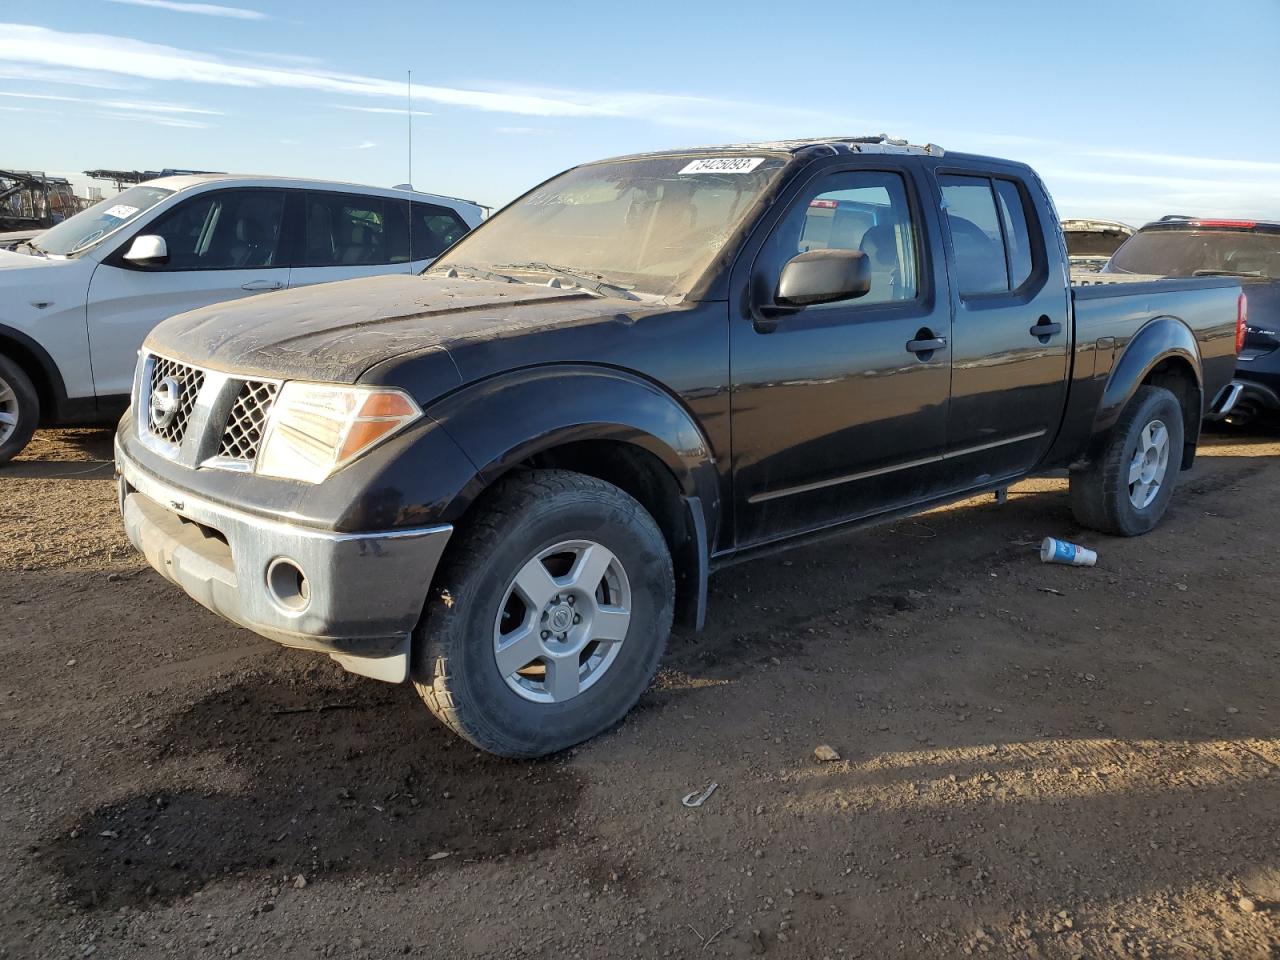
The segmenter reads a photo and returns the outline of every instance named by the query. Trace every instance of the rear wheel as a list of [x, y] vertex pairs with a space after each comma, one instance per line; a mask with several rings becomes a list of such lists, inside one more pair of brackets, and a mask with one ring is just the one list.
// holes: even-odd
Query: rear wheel
[[30, 440], [38, 423], [40, 412], [38, 395], [34, 386], [23, 370], [7, 357], [0, 355], [0, 464], [6, 463], [23, 450]]
[[1071, 474], [1070, 499], [1074, 514], [1081, 524], [1106, 533], [1124, 536], [1137, 536], [1155, 528], [1167, 509], [1182, 462], [1184, 431], [1181, 405], [1173, 393], [1162, 387], [1144, 385], [1139, 388], [1115, 425], [1103, 453], [1089, 469]]
[[674, 586], [671, 560], [661, 530], [639, 503], [615, 486], [581, 474], [548, 469], [503, 480], [476, 505], [474, 519], [456, 534], [415, 638], [414, 683], [427, 705], [440, 720], [480, 748], [503, 756], [534, 757], [562, 750], [604, 731], [621, 719], [649, 685], [664, 649], [672, 621]]

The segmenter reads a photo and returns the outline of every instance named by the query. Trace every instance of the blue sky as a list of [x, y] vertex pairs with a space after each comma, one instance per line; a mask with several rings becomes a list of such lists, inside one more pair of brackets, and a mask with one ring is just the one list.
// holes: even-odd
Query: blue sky
[[84, 169], [181, 167], [322, 177], [389, 185], [407, 180], [405, 71], [413, 70], [415, 143], [412, 181], [419, 188], [501, 205], [546, 176], [579, 162], [632, 151], [763, 138], [881, 132], [1029, 161], [1043, 173], [1064, 216], [1112, 216], [1138, 223], [1166, 213], [1280, 217], [1280, 112], [1273, 73], [1280, 33], [1280, 0], [1079, 0], [1075, 2], [915, 0], [823, 3], [674, 3], [338, 2], [334, 0], [229, 0], [224, 4], [145, 0], [3, 0], [0, 22], [0, 165], [74, 174]]

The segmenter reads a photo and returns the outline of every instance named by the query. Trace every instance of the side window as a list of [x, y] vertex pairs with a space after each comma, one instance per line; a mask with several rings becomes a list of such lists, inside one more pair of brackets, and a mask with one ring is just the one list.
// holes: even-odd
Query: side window
[[1033, 265], [1030, 236], [1024, 202], [1017, 184], [1012, 181], [998, 179], [993, 181], [999, 206], [1008, 258], [1008, 265], [1011, 289], [1016, 290], [1031, 276]]
[[402, 251], [404, 246], [389, 229], [382, 198], [348, 194], [315, 192], [306, 194], [304, 240], [301, 255], [296, 259], [301, 266], [377, 265], [391, 263], [392, 252], [398, 247]]
[[1010, 289], [1008, 271], [999, 220], [990, 181], [985, 178], [965, 176], [938, 176], [944, 201], [955, 253], [955, 262], [960, 296], [1004, 292]]
[[796, 255], [815, 249], [837, 249], [862, 250], [870, 260], [871, 288], [866, 295], [855, 300], [815, 306], [811, 310], [913, 300], [919, 291], [915, 233], [903, 178], [895, 173], [865, 171], [836, 173], [816, 180], [801, 196], [773, 232], [762, 254], [775, 284], [785, 264]]
[[467, 233], [470, 228], [453, 209], [433, 204], [413, 203], [412, 242], [412, 260], [433, 259]]
[[168, 262], [156, 269], [171, 271], [268, 268], [280, 265], [279, 249], [284, 202], [284, 193], [274, 190], [226, 190], [206, 193], [186, 201], [145, 229], [145, 233], [163, 236], [170, 256]]

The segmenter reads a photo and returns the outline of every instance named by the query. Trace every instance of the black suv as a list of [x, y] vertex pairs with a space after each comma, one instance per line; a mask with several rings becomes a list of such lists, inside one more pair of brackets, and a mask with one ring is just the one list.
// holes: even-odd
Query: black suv
[[1226, 420], [1236, 425], [1262, 418], [1275, 422], [1280, 418], [1280, 222], [1236, 219], [1200, 219], [1183, 216], [1168, 216], [1145, 226], [1118, 249], [1103, 272], [1114, 274], [1154, 274], [1170, 277], [1229, 276], [1241, 280], [1248, 304], [1246, 335], [1238, 357], [1236, 377], [1243, 390]]

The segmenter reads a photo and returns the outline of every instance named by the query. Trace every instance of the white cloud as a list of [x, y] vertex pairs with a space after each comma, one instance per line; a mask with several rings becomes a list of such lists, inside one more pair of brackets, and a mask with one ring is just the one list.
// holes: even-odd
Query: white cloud
[[[116, 36], [60, 32], [46, 27], [0, 23], [0, 61], [58, 66], [73, 62], [77, 67], [152, 81], [185, 82], [249, 88], [278, 88], [403, 101], [407, 91], [405, 82], [314, 68], [226, 61], [204, 53]], [[802, 108], [770, 106], [717, 98], [660, 93], [565, 90], [510, 86], [496, 89], [468, 89], [414, 83], [411, 93], [414, 100], [483, 111], [542, 117], [638, 118], [665, 125], [725, 132], [736, 138], [764, 138], [794, 134], [797, 124], [828, 129], [856, 127], [868, 124]]]
[[551, 131], [546, 128], [527, 126], [500, 126], [494, 129], [499, 134], [511, 136], [525, 136], [546, 134]]
[[175, 12], [234, 19], [249, 20], [264, 20], [269, 19], [268, 15], [259, 11], [249, 9], [202, 3], [176, 2], [172, 0], [108, 0], [115, 3], [160, 9]]
[[212, 127], [210, 123], [178, 117], [146, 114], [107, 111], [98, 113], [98, 116], [109, 119], [142, 122], [173, 128], [190, 129], [208, 129]]
[[1084, 151], [1079, 155], [1089, 157], [1125, 161], [1147, 165], [1152, 165], [1211, 171], [1244, 171], [1280, 174], [1280, 162], [1211, 158], [1162, 153], [1116, 150], [1100, 150], [1098, 151]]
[[366, 150], [375, 148], [379, 145], [374, 141], [365, 140], [357, 144], [351, 146], [347, 149], [358, 150]]
[[[332, 104], [330, 106], [336, 109], [377, 114], [383, 114], [396, 115], [402, 117], [407, 113], [405, 108], [361, 106]], [[432, 112], [415, 110], [411, 114], [415, 116], [433, 116]]]
[[189, 114], [219, 116], [223, 115], [221, 111], [178, 104], [144, 101], [104, 100], [66, 95], [0, 92], [0, 97], [86, 104], [94, 106], [118, 110], [165, 114]]
[[105, 73], [71, 69], [49, 68], [24, 64], [10, 64], [0, 63], [0, 79], [26, 81], [42, 84], [85, 86], [101, 90], [123, 90], [140, 87], [137, 81]]

